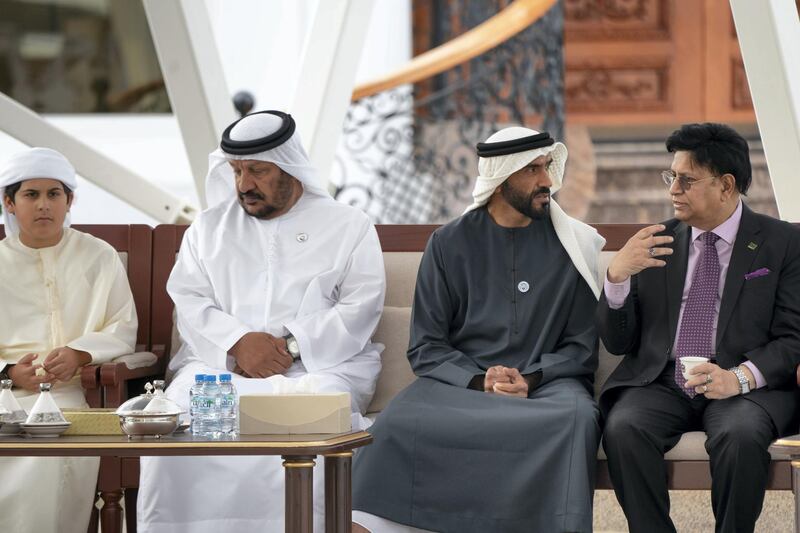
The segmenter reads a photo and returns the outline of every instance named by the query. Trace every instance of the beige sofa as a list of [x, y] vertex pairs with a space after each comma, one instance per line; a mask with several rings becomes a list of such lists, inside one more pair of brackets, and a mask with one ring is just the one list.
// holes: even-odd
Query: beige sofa
[[[385, 251], [384, 257], [387, 280], [387, 291], [383, 316], [373, 340], [385, 345], [382, 360], [383, 366], [374, 397], [368, 409], [368, 416], [374, 420], [394, 396], [413, 381], [415, 377], [406, 357], [409, 334], [409, 326], [416, 274], [422, 253], [418, 251]], [[676, 447], [665, 455], [669, 462], [670, 484], [671, 488], [694, 489], [710, 489], [710, 474], [708, 464], [708, 456], [704, 447], [705, 432], [690, 432], [683, 436]], [[773, 461], [770, 483], [770, 489], [791, 489], [788, 457], [773, 454]], [[595, 377], [595, 396], [599, 394], [602, 385], [622, 358], [607, 353], [601, 342], [598, 370]], [[610, 488], [605, 462], [605, 455], [601, 447], [598, 454], [598, 488]], [[601, 266], [603, 273], [616, 251], [603, 251], [601, 255]], [[607, 248], [616, 246], [610, 240]]]
[[[415, 379], [406, 357], [412, 301], [417, 271], [424, 247], [430, 234], [437, 227], [432, 225], [382, 225], [377, 227], [383, 250], [387, 279], [387, 291], [383, 316], [373, 339], [386, 345], [382, 357], [383, 366], [373, 399], [368, 409], [368, 417], [375, 419], [395, 395]], [[135, 296], [140, 314], [140, 324], [149, 330], [149, 348], [158, 358], [157, 362], [143, 368], [132, 368], [127, 362], [115, 362], [102, 365], [99, 375], [105, 407], [116, 407], [132, 389], [130, 382], [132, 378], [150, 379], [161, 373], [170, 354], [176, 351], [180, 340], [174, 328], [173, 305], [166, 291], [166, 285], [186, 226], [160, 225], [152, 231], [152, 259], [147, 286], [151, 288], [150, 294]], [[138, 458], [124, 458], [101, 465], [101, 490], [106, 502], [104, 510], [109, 516], [104, 522], [104, 530], [121, 531], [122, 510], [117, 502], [124, 492], [128, 531], [135, 531], [135, 512], [139, 473]], [[697, 432], [686, 434], [675, 448], [667, 454], [669, 486], [676, 489], [709, 489], [711, 484], [707, 455], [703, 446], [705, 434]], [[633, 233], [641, 229], [641, 225], [597, 225], [597, 229], [607, 240], [601, 266], [603, 270], [613, 255]], [[773, 489], [791, 490], [791, 463], [783, 457], [773, 457], [768, 488]], [[600, 363], [595, 382], [596, 392], [619, 361], [601, 348]], [[603, 453], [598, 455], [597, 488], [611, 489]]]

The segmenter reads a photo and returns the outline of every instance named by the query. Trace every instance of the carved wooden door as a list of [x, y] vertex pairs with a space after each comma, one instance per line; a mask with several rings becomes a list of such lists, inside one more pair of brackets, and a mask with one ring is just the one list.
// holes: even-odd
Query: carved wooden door
[[672, 125], [686, 122], [715, 121], [734, 123], [754, 123], [755, 119], [728, 0], [565, 0], [565, 91], [568, 122], [595, 125]]

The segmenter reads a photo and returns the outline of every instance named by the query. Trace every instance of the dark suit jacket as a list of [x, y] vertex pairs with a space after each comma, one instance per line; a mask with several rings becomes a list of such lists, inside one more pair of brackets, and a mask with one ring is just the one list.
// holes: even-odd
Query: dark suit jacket
[[[800, 361], [800, 230], [792, 225], [751, 211], [747, 206], [743, 206], [742, 218], [731, 256], [723, 291], [716, 335], [716, 363], [726, 369], [751, 360], [764, 376], [767, 385], [746, 395], [748, 399], [762, 406], [770, 415], [780, 435], [797, 432], [800, 397], [795, 372]], [[664, 233], [674, 235], [673, 255], [667, 258], [665, 267], [647, 269], [632, 277], [630, 293], [623, 307], [617, 310], [610, 309], [603, 293], [596, 314], [598, 332], [608, 352], [626, 356], [604, 385], [600, 398], [600, 409], [607, 415], [621, 387], [648, 385], [658, 377], [666, 365], [674, 343], [687, 267], [691, 228], [675, 219], [663, 223], [667, 228]], [[745, 275], [761, 268], [769, 268], [770, 274], [746, 280]]]

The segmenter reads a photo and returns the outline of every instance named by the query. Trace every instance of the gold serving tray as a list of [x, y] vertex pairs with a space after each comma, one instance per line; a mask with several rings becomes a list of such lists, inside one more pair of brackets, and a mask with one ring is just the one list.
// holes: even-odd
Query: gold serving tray
[[71, 427], [62, 435], [88, 436], [123, 435], [120, 425], [120, 420], [115, 408], [89, 408], [85, 409], [64, 409], [62, 412], [67, 421], [71, 422]]

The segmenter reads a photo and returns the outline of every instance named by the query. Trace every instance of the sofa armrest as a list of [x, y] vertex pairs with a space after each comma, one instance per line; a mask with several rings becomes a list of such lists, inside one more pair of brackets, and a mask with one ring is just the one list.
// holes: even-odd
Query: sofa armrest
[[84, 395], [87, 403], [91, 408], [98, 408], [103, 407], [103, 398], [99, 375], [100, 375], [100, 365], [94, 364], [84, 365], [80, 370], [80, 375], [81, 385], [84, 391]]
[[163, 374], [164, 367], [162, 358], [151, 352], [139, 352], [131, 354], [126, 354], [100, 366], [99, 377], [100, 384], [103, 388], [104, 406], [108, 408], [117, 407], [127, 399], [127, 385], [130, 380], [151, 377], [155, 378]]
[[[104, 402], [103, 386], [100, 380], [100, 371], [102, 364], [90, 364], [81, 368], [79, 373], [82, 387], [84, 391], [84, 395], [87, 403], [91, 408], [100, 408], [105, 407]], [[136, 353], [147, 351], [145, 344], [136, 344]]]
[[158, 358], [156, 354], [148, 351], [143, 351], [134, 353], [122, 355], [101, 366], [101, 370], [105, 365], [124, 364], [127, 370], [135, 370], [140, 368], [152, 366], [158, 362]]
[[[100, 381], [99, 379], [101, 363], [91, 363], [81, 368], [80, 374], [81, 378], [81, 384], [84, 389], [92, 389], [100, 387]], [[112, 360], [112, 362], [131, 355], [136, 355], [142, 352], [146, 352], [146, 346], [142, 344], [136, 344], [136, 352], [133, 354], [126, 354]]]

